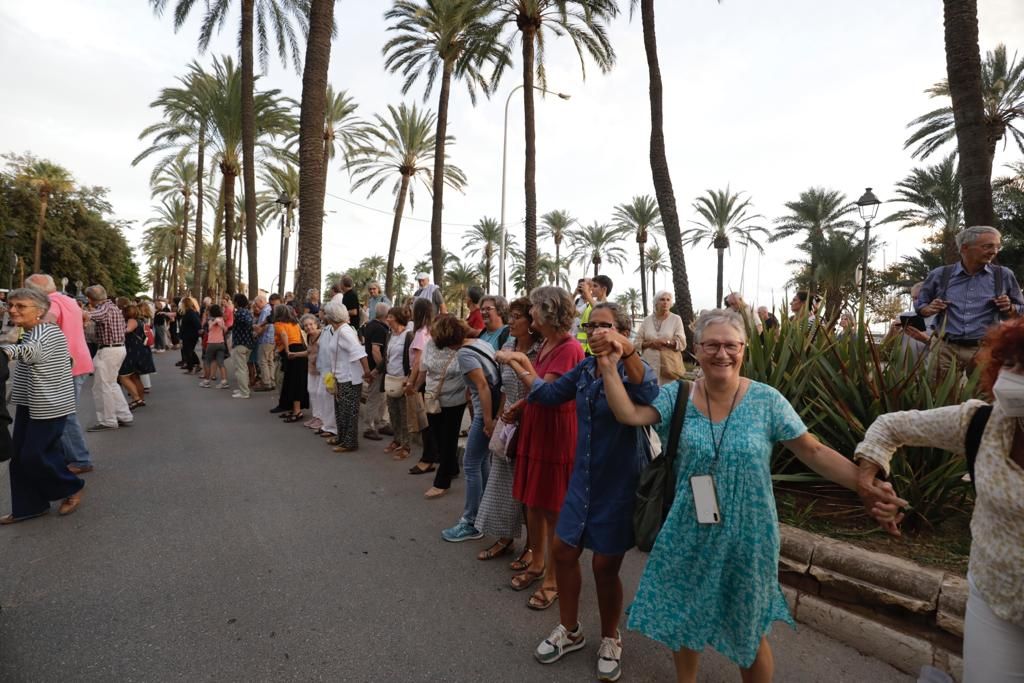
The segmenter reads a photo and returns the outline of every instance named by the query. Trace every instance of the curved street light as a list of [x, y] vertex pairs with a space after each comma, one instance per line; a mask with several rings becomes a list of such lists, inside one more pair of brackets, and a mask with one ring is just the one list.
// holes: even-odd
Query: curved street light
[[865, 325], [866, 294], [868, 278], [868, 263], [870, 251], [870, 234], [871, 222], [877, 215], [881, 202], [873, 193], [871, 187], [867, 187], [865, 192], [856, 202], [861, 217], [865, 222], [865, 229], [863, 259], [861, 264], [860, 289], [859, 323], [862, 329]]
[[[511, 90], [506, 100], [504, 111], [504, 123], [502, 165], [501, 198], [501, 215], [500, 219], [501, 231], [499, 250], [499, 292], [501, 296], [506, 297], [506, 277], [505, 273], [506, 251], [506, 180], [507, 158], [508, 120], [509, 107], [512, 96], [516, 91], [524, 88], [524, 84], [519, 84]], [[564, 100], [569, 100], [571, 95], [559, 92], [552, 91], [539, 86], [531, 86], [536, 90], [546, 94], [553, 94]]]

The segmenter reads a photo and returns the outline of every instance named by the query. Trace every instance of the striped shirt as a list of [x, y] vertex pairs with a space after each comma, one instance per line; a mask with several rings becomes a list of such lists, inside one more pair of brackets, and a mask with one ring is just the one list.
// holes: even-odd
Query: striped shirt
[[108, 299], [90, 312], [90, 318], [95, 324], [96, 341], [100, 346], [121, 345], [125, 344], [126, 323], [122, 312], [114, 303]]
[[71, 358], [65, 337], [57, 325], [50, 323], [40, 323], [28, 330], [18, 344], [0, 346], [0, 351], [4, 352], [13, 360], [19, 361], [15, 367], [12, 384], [12, 404], [28, 406], [31, 419], [50, 419], [64, 417], [75, 412], [76, 408]]

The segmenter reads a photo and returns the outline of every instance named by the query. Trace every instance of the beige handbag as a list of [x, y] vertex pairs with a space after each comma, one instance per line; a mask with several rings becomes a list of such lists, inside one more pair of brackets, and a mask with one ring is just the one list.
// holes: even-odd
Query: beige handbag
[[659, 373], [662, 379], [674, 380], [684, 378], [685, 370], [681, 352], [674, 349], [659, 349], [660, 358]]
[[427, 428], [428, 424], [427, 413], [424, 406], [423, 398], [418, 392], [406, 396], [406, 409], [407, 425], [409, 433], [417, 433]]
[[402, 376], [385, 375], [384, 380], [384, 391], [387, 397], [392, 398], [398, 398], [402, 396], [404, 392], [404, 386], [406, 378]]

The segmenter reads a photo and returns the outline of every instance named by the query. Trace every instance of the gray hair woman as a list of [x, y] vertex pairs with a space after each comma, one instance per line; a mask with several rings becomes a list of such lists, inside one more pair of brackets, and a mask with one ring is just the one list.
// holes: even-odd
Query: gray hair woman
[[10, 359], [18, 361], [13, 377], [11, 402], [16, 406], [13, 437], [14, 452], [10, 464], [11, 514], [0, 518], [0, 524], [10, 524], [39, 516], [49, 511], [51, 501], [62, 500], [58, 513], [65, 515], [75, 512], [80, 503], [84, 482], [66, 468], [61, 440], [66, 418], [76, 410], [71, 358], [65, 337], [57, 325], [42, 321], [51, 306], [46, 293], [31, 288], [15, 289], [8, 296], [12, 323], [26, 331], [18, 344], [0, 345], [0, 361], [5, 367]]
[[618, 422], [628, 425], [654, 425], [662, 443], [667, 445], [674, 412], [681, 410], [685, 425], [675, 458], [677, 484], [674, 501], [649, 558], [629, 615], [629, 626], [673, 649], [678, 681], [695, 681], [701, 652], [710, 645], [740, 666], [745, 680], [771, 680], [774, 661], [765, 635], [774, 620], [794, 624], [778, 582], [779, 534], [769, 463], [774, 445], [780, 441], [804, 463], [824, 477], [860, 493], [871, 515], [895, 534], [894, 512], [901, 503], [888, 484], [859, 482], [857, 465], [812, 437], [788, 401], [775, 388], [741, 377], [748, 328], [739, 313], [715, 309], [702, 315], [696, 324], [696, 355], [704, 375], [692, 385], [677, 382], [664, 386], [652, 405], [641, 405], [630, 396], [615, 367], [621, 359], [631, 377], [640, 371], [634, 345], [621, 335], [608, 335], [606, 344], [590, 343], [602, 369], [607, 400]]
[[337, 426], [337, 437], [327, 442], [334, 445], [334, 452], [345, 453], [357, 450], [358, 444], [359, 411], [362, 385], [369, 373], [369, 369], [366, 352], [350, 323], [350, 312], [341, 301], [331, 301], [323, 309], [326, 318], [334, 328], [333, 342], [335, 346], [331, 371], [335, 388], [335, 419]]
[[479, 333], [479, 338], [491, 344], [495, 351], [501, 350], [510, 335], [508, 326], [509, 310], [509, 304], [504, 297], [497, 295], [487, 295], [480, 299], [480, 310], [486, 327]]
[[390, 308], [392, 303], [388, 296], [384, 294], [379, 282], [375, 280], [367, 284], [368, 297], [367, 302], [367, 311], [369, 316], [374, 316], [379, 304], [385, 304]]
[[667, 291], [660, 291], [655, 297], [654, 312], [643, 320], [634, 343], [639, 350], [642, 358], [652, 369], [661, 385], [681, 378], [684, 370], [682, 352], [686, 349], [687, 343], [683, 321], [677, 314], [671, 312], [672, 294]]

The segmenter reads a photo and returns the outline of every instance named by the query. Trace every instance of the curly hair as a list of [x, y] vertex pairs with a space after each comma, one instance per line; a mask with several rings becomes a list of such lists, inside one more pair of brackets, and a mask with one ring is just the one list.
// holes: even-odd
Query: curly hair
[[531, 291], [529, 298], [532, 304], [537, 307], [538, 315], [534, 322], [543, 325], [548, 325], [563, 333], [567, 333], [571, 328], [576, 316], [576, 309], [570, 294], [562, 288], [555, 286], [540, 286]]
[[442, 314], [435, 319], [431, 327], [431, 336], [438, 349], [455, 348], [461, 346], [470, 330], [469, 325], [463, 320], [451, 314]]
[[992, 327], [984, 339], [979, 356], [979, 362], [982, 367], [980, 382], [982, 390], [989, 396], [1001, 370], [1005, 367], [1017, 365], [1024, 366], [1024, 318], [1018, 318]]

